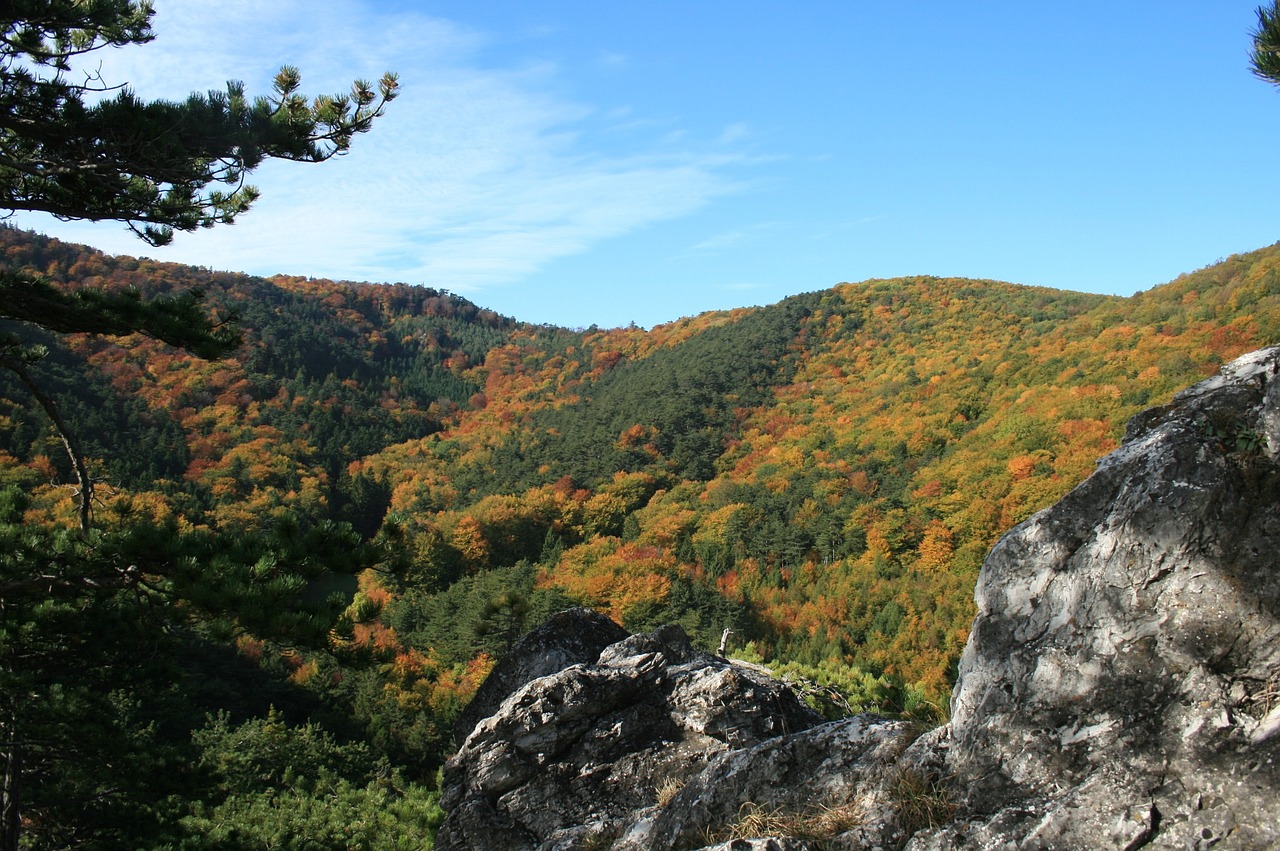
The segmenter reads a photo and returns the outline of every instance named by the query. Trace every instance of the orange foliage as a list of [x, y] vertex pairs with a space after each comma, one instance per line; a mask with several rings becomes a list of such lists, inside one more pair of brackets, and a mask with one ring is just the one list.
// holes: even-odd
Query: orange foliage
[[850, 485], [856, 492], [865, 496], [873, 495], [877, 489], [877, 484], [862, 470], [857, 470], [848, 476]]
[[482, 527], [477, 519], [468, 515], [461, 518], [454, 527], [452, 534], [453, 546], [457, 548], [462, 555], [467, 565], [472, 569], [478, 569], [487, 563], [489, 555], [489, 546], [484, 536]]
[[953, 541], [953, 533], [945, 524], [938, 520], [933, 520], [926, 526], [923, 537], [919, 546], [917, 566], [924, 570], [941, 570], [948, 567], [954, 550]]
[[432, 710], [438, 713], [443, 713], [450, 708], [465, 706], [469, 702], [492, 669], [496, 661], [486, 654], [481, 654], [464, 666], [456, 666], [441, 672], [431, 687], [427, 703]]
[[663, 602], [669, 594], [672, 576], [677, 568], [674, 557], [658, 548], [634, 543], [623, 544], [615, 538], [599, 538], [592, 542], [568, 550], [554, 571], [544, 572], [539, 581], [539, 585], [558, 587], [570, 596], [606, 613], [618, 623], [625, 623], [629, 612], [638, 605]]
[[[442, 294], [422, 298], [412, 288], [353, 285], [280, 276], [267, 283], [237, 279], [226, 292], [250, 300], [265, 287], [307, 297], [309, 308], [342, 321], [366, 352], [405, 347], [396, 357], [430, 353], [441, 367], [478, 388], [467, 410], [447, 398], [429, 403], [447, 430], [394, 445], [334, 468], [388, 485], [391, 509], [406, 516], [406, 550], [429, 560], [460, 555], [472, 572], [539, 551], [547, 529], [566, 544], [561, 562], [538, 579], [623, 621], [640, 606], [667, 600], [673, 576], [713, 584], [729, 598], [742, 595], [783, 645], [800, 654], [839, 656], [893, 670], [940, 697], [972, 616], [971, 583], [984, 554], [1002, 531], [1070, 490], [1117, 443], [1124, 421], [1249, 348], [1280, 338], [1280, 250], [1269, 249], [1224, 262], [1129, 299], [1066, 293], [994, 282], [922, 277], [842, 285], [810, 299], [786, 349], [787, 368], [757, 408], [737, 407], [712, 481], [682, 482], [654, 447], [664, 438], [641, 419], [602, 439], [626, 453], [629, 472], [577, 484], [542, 462], [539, 487], [499, 483], [501, 452], [523, 443], [539, 412], [591, 398], [593, 378], [661, 351], [678, 357], [680, 345], [711, 328], [731, 326], [749, 311], [707, 314], [652, 329], [594, 330], [580, 334], [527, 327], [513, 330], [476, 365], [449, 340], [451, 330], [414, 324], [423, 316], [455, 316], [460, 303]], [[271, 346], [251, 329], [240, 357], [209, 363], [173, 351], [151, 339], [71, 341], [116, 390], [179, 423], [190, 455], [186, 483], [213, 507], [197, 520], [242, 529], [291, 515], [323, 518], [332, 487], [309, 423], [278, 425], [311, 409], [346, 417], [336, 386], [355, 392], [350, 375], [320, 391], [287, 378], [274, 387], [245, 366]], [[354, 640], [388, 656], [397, 700], [442, 707], [473, 693], [479, 668], [438, 669], [427, 648], [405, 649], [385, 626], [361, 625]], [[115, 289], [138, 284], [152, 292], [181, 288], [192, 273], [171, 265], [66, 252], [33, 265], [63, 281], [74, 275]], [[74, 511], [67, 489], [44, 486], [58, 476], [47, 441], [24, 464], [2, 457], [0, 467], [31, 488], [33, 522], [69, 518]], [[181, 501], [159, 489], [103, 496], [107, 521], [182, 519]], [[374, 403], [400, 417], [415, 404], [404, 384], [391, 382]], [[713, 552], [725, 562], [714, 579], [702, 564], [678, 565], [677, 552]], [[475, 497], [456, 484], [493, 469], [495, 492]], [[361, 594], [384, 605], [391, 596], [369, 576], [361, 576]], [[12, 263], [30, 266], [31, 249], [2, 236]], [[543, 430], [528, 445], [563, 436]], [[413, 305], [390, 317], [395, 302]]]

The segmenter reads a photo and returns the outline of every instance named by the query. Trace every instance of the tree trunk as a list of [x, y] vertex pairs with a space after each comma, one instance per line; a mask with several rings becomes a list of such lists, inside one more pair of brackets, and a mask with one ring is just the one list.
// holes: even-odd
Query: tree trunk
[[20, 792], [21, 752], [13, 725], [9, 723], [4, 731], [4, 752], [0, 754], [0, 758], [3, 762], [3, 775], [0, 781], [0, 851], [16, 851], [19, 847], [19, 836], [21, 824], [20, 813]]
[[0, 357], [0, 365], [12, 371], [30, 391], [52, 422], [69, 457], [77, 478], [79, 523], [82, 534], [87, 534], [90, 528], [93, 486], [79, 442], [62, 417], [55, 401], [36, 382], [22, 361], [12, 356]]

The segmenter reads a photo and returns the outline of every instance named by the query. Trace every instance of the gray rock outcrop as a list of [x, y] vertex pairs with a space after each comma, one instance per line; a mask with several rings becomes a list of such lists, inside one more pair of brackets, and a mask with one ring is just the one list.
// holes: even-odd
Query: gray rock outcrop
[[965, 651], [952, 703], [951, 748], [947, 763], [970, 821], [913, 842], [911, 848], [1023, 848], [1267, 848], [1280, 846], [1280, 462], [1280, 349], [1267, 349], [1235, 360], [1214, 377], [1178, 395], [1172, 404], [1133, 418], [1122, 446], [1101, 462], [1096, 472], [1057, 504], [1024, 522], [1001, 540], [984, 563], [975, 594], [979, 613]]
[[[579, 609], [517, 646], [472, 712], [476, 722], [446, 769], [439, 847], [489, 849], [864, 849], [1255, 849], [1280, 847], [1280, 358], [1280, 348], [1240, 358], [1166, 406], [1133, 418], [1123, 444], [1072, 494], [1010, 531], [987, 557], [975, 593], [979, 612], [960, 665], [950, 725], [922, 735], [908, 723], [865, 715], [826, 724], [759, 668], [694, 651], [678, 627], [630, 637]], [[562, 653], [558, 640], [589, 633], [595, 637]]]
[[[507, 697], [495, 713], [479, 722], [446, 768], [443, 805], [450, 813], [437, 838], [437, 848], [575, 848], [603, 837], [612, 840], [633, 817], [696, 775], [718, 756], [811, 728], [822, 720], [780, 683], [754, 669], [694, 650], [679, 627], [665, 627], [650, 634], [630, 636], [609, 646], [594, 662], [573, 664], [557, 672], [528, 681]], [[559, 628], [571, 636], [600, 616], [577, 609], [560, 617]], [[521, 641], [509, 657], [519, 667], [525, 654], [541, 652], [545, 634], [531, 645]]]
[[534, 679], [559, 672], [573, 665], [594, 664], [606, 648], [628, 637], [628, 632], [608, 618], [590, 609], [572, 609], [555, 615], [523, 637], [518, 652], [509, 653], [494, 667], [455, 724], [456, 745], [460, 748], [478, 721], [497, 711], [507, 696]]

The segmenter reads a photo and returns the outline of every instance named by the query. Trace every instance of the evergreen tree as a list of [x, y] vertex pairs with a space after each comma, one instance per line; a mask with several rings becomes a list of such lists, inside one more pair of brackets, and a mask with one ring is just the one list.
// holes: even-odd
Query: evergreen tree
[[84, 535], [23, 524], [26, 497], [15, 487], [0, 490], [0, 769], [1, 849], [14, 849], [24, 819], [31, 847], [68, 847], [93, 841], [101, 847], [135, 847], [123, 837], [165, 820], [156, 807], [165, 795], [193, 790], [166, 789], [157, 780], [170, 764], [181, 763], [179, 734], [162, 735], [161, 725], [182, 726], [171, 703], [187, 705], [190, 696], [175, 692], [189, 665], [178, 642], [194, 623], [213, 637], [251, 635], [297, 646], [327, 647], [332, 632], [344, 630], [345, 597], [317, 594], [332, 573], [352, 573], [370, 564], [376, 555], [350, 529], [323, 522], [310, 528], [282, 522], [271, 535], [221, 535], [144, 521]]
[[[240, 344], [240, 334], [226, 322], [209, 317], [201, 308], [202, 292], [193, 291], [143, 302], [139, 293], [132, 290], [113, 293], [87, 289], [65, 293], [44, 282], [10, 270], [0, 269], [0, 318], [35, 325], [53, 332], [101, 334], [118, 337], [140, 332], [209, 359], [224, 355]], [[0, 366], [16, 375], [54, 424], [77, 477], [80, 524], [83, 533], [89, 529], [93, 487], [78, 436], [69, 428], [56, 401], [33, 375], [31, 368], [48, 353], [44, 345], [31, 345], [24, 334], [0, 332]]]
[[[125, 86], [82, 71], [84, 57], [104, 48], [144, 44], [152, 39], [153, 6], [145, 0], [11, 0], [0, 9], [0, 210], [45, 212], [64, 219], [121, 221], [151, 245], [168, 244], [175, 232], [233, 222], [259, 195], [246, 176], [269, 158], [319, 163], [347, 151], [355, 135], [367, 131], [397, 93], [396, 77], [387, 73], [376, 86], [357, 80], [349, 93], [308, 99], [301, 95], [298, 69], [282, 67], [270, 96], [250, 99], [239, 82], [180, 102], [143, 100]], [[89, 533], [93, 486], [79, 442], [31, 369], [45, 353], [23, 329], [125, 336], [139, 331], [207, 358], [224, 355], [239, 343], [238, 333], [201, 311], [199, 292], [143, 301], [136, 292], [63, 291], [14, 269], [0, 270], [0, 365], [16, 375], [52, 420], [72, 461], [79, 487], [80, 542], [52, 541], [11, 524], [0, 581], [0, 680], [0, 851], [17, 850], [24, 819], [24, 780], [41, 787], [40, 758], [48, 762], [50, 783], [73, 761], [41, 745], [49, 736], [31, 737], [34, 717], [70, 734], [71, 715], [39, 705], [36, 697], [79, 687], [78, 682], [42, 682], [37, 674], [61, 669], [39, 664], [48, 647], [71, 646], [109, 621], [98, 609], [117, 602], [164, 603], [180, 599], [198, 611], [242, 595], [236, 617], [281, 622], [288, 633], [324, 633], [331, 619], [304, 606], [281, 613], [276, 603], [302, 594], [316, 561], [293, 565], [267, 551], [254, 561], [220, 551], [190, 555], [193, 542], [176, 539], [131, 560]], [[198, 557], [215, 558], [223, 586], [214, 592], [199, 583]], [[83, 791], [96, 801], [101, 787], [95, 779]], [[109, 635], [106, 642], [82, 641], [88, 647], [114, 647]], [[158, 553], [163, 564], [145, 564]], [[36, 759], [36, 773], [22, 762]]]
[[1280, 86], [1280, 0], [1275, 0], [1269, 8], [1265, 6], [1257, 8], [1258, 26], [1253, 33], [1253, 46], [1250, 57], [1252, 69], [1257, 77]]
[[[188, 231], [234, 221], [259, 195], [245, 177], [268, 158], [318, 163], [347, 151], [355, 135], [367, 131], [398, 92], [394, 74], [384, 75], [377, 87], [358, 79], [349, 93], [308, 99], [299, 94], [300, 73], [288, 65], [277, 74], [272, 95], [249, 100], [241, 83], [231, 81], [224, 92], [194, 93], [182, 102], [140, 100], [132, 91], [94, 75], [73, 82], [73, 67], [88, 54], [104, 48], [143, 44], [154, 38], [150, 25], [154, 10], [149, 2], [134, 0], [15, 0], [0, 10], [0, 209], [48, 212], [62, 219], [121, 220], [153, 246], [169, 243], [175, 229]], [[198, 312], [199, 292], [143, 303], [137, 294], [84, 291], [68, 294], [11, 270], [0, 270], [0, 318], [34, 324], [52, 331], [125, 335], [139, 331], [207, 357], [220, 357], [240, 342], [236, 333]], [[78, 478], [81, 528], [88, 529], [93, 487], [78, 442], [65, 426], [53, 398], [42, 392], [29, 367], [43, 354], [12, 334], [0, 336], [0, 363], [27, 386], [58, 429]]]
[[[228, 83], [225, 92], [194, 93], [182, 102], [140, 100], [131, 90], [93, 75], [78, 83], [71, 78], [74, 63], [101, 48], [144, 44], [154, 38], [150, 25], [154, 10], [146, 0], [13, 0], [0, 13], [0, 208], [44, 211], [66, 219], [121, 220], [154, 246], [170, 242], [174, 230], [188, 230], [234, 221], [259, 195], [244, 179], [268, 157], [317, 163], [347, 151], [355, 135], [366, 131], [398, 92], [395, 75], [386, 74], [376, 87], [357, 79], [349, 93], [308, 99], [299, 94], [300, 73], [286, 65], [276, 77], [272, 95], [250, 99], [239, 82]], [[114, 96], [95, 101], [98, 95], [114, 91]]]

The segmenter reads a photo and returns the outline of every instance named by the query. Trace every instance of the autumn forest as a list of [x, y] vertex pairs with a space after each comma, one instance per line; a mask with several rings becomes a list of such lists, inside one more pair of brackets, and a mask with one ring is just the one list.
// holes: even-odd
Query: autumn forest
[[[95, 484], [91, 536], [78, 531], [76, 477], [53, 423], [19, 380], [0, 372], [0, 589], [5, 620], [2, 667], [25, 721], [26, 835], [32, 847], [239, 848], [306, 834], [325, 847], [417, 848], [438, 822], [435, 773], [454, 745], [454, 723], [485, 675], [521, 635], [561, 608], [592, 606], [634, 632], [676, 622], [709, 651], [729, 628], [728, 652], [792, 678], [824, 713], [872, 711], [941, 720], [973, 613], [972, 592], [983, 558], [1000, 535], [1078, 484], [1120, 440], [1127, 421], [1249, 350], [1280, 341], [1280, 246], [1235, 256], [1125, 299], [985, 281], [926, 277], [841, 284], [764, 307], [705, 314], [649, 329], [536, 327], [428, 287], [250, 276], [122, 257], [7, 227], [0, 234], [6, 265], [62, 288], [136, 289], [145, 297], [199, 290], [206, 310], [235, 324], [244, 341], [228, 358], [205, 360], [144, 336], [55, 335], [16, 321], [0, 326], [46, 354], [29, 366], [83, 445]], [[1227, 443], [1257, 439], [1231, 423], [1204, 423], [1207, 435]]]

